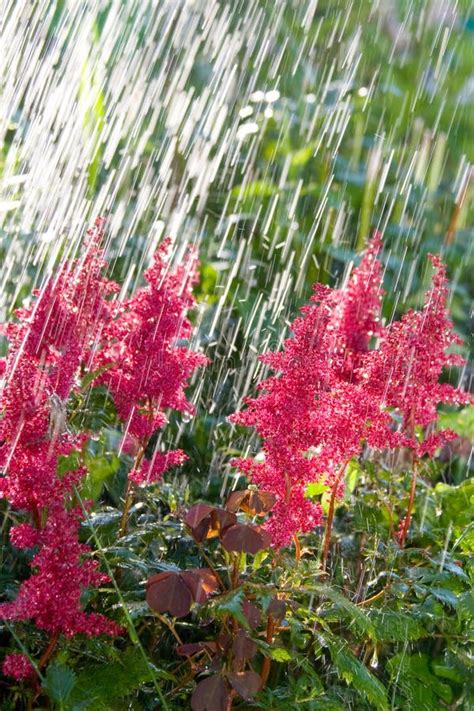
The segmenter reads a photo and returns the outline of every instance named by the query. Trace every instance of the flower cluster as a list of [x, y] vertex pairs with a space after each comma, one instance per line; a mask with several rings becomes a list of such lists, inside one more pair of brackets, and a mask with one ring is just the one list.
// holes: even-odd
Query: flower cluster
[[449, 352], [450, 346], [463, 344], [454, 331], [447, 307], [448, 287], [445, 267], [438, 256], [430, 255], [430, 260], [435, 270], [430, 288], [425, 297], [424, 309], [418, 311], [410, 310], [386, 328], [379, 348], [368, 355], [361, 373], [366, 389], [385, 407], [396, 411], [403, 417], [403, 429], [407, 435], [403, 444], [414, 450], [417, 455], [432, 454], [453, 435], [450, 431], [444, 430], [433, 433], [420, 442], [415, 437], [415, 427], [425, 428], [437, 421], [437, 404], [460, 404], [470, 402], [470, 396], [449, 384], [439, 382], [444, 368], [462, 365], [465, 360], [458, 354]]
[[[167, 239], [156, 252], [152, 266], [145, 272], [146, 286], [138, 290], [132, 298], [118, 303], [109, 322], [101, 333], [101, 345], [96, 354], [96, 367], [105, 369], [99, 380], [108, 387], [120, 418], [125, 423], [128, 448], [143, 453], [152, 434], [166, 423], [165, 410], [171, 409], [192, 414], [194, 407], [187, 401], [184, 390], [195, 368], [208, 362], [204, 356], [179, 343], [190, 336], [192, 329], [186, 313], [195, 305], [192, 289], [197, 279], [197, 258], [194, 250], [189, 250], [182, 264], [172, 271], [167, 259], [170, 243]], [[139, 456], [139, 464], [130, 472], [130, 481], [141, 484], [148, 484], [158, 480], [166, 469], [185, 460], [185, 455], [180, 449], [165, 453], [155, 452], [151, 461]]]
[[[0, 618], [16, 621], [32, 620], [36, 626], [52, 635], [116, 635], [122, 630], [116, 623], [97, 613], [84, 611], [81, 596], [85, 589], [103, 584], [108, 578], [98, 570], [98, 564], [89, 557], [89, 548], [79, 542], [79, 529], [82, 513], [74, 502], [75, 487], [80, 485], [86, 471], [82, 466], [66, 473], [58, 474], [58, 461], [85, 443], [86, 435], [69, 433], [65, 404], [78, 383], [77, 377], [81, 368], [101, 372], [98, 380], [109, 388], [120, 418], [126, 423], [125, 445], [138, 456], [129, 477], [132, 482], [146, 484], [158, 479], [168, 467], [182, 463], [186, 459], [182, 451], [156, 452], [150, 460], [144, 460], [145, 447], [154, 431], [166, 422], [164, 411], [168, 408], [189, 412], [194, 410], [185, 397], [184, 388], [195, 368], [207, 359], [178, 343], [191, 335], [191, 325], [185, 314], [194, 303], [192, 289], [197, 277], [197, 256], [190, 250], [182, 265], [170, 272], [167, 260], [169, 240], [159, 248], [152, 265], [145, 275], [148, 284], [128, 300], [108, 299], [119, 287], [101, 276], [105, 265], [101, 249], [103, 223], [100, 218], [89, 232], [84, 254], [80, 259], [64, 262], [58, 271], [35, 295], [33, 306], [16, 311], [17, 321], [2, 329], [9, 342], [9, 356], [0, 364], [4, 383], [0, 401], [0, 468], [0, 496], [7, 499], [14, 508], [29, 516], [29, 521], [17, 524], [10, 531], [11, 542], [15, 547], [36, 550], [31, 561], [32, 575], [21, 584], [15, 600], [0, 605]], [[24, 655], [13, 654], [4, 659], [3, 671], [17, 679], [29, 677], [33, 669]]]
[[7, 655], [4, 659], [2, 666], [2, 671], [4, 675], [9, 676], [19, 681], [26, 679], [34, 675], [35, 671], [30, 661], [26, 655], [15, 653]]
[[[339, 496], [343, 490], [343, 472], [350, 459], [360, 454], [364, 445], [381, 448], [415, 445], [419, 454], [431, 451], [440, 443], [440, 435], [429, 437], [420, 445], [416, 444], [405, 426], [396, 431], [391, 413], [400, 412], [415, 424], [427, 425], [435, 420], [437, 402], [464, 402], [467, 398], [458, 390], [438, 382], [444, 366], [460, 362], [458, 357], [445, 353], [449, 346], [458, 341], [446, 312], [447, 289], [444, 268], [438, 258], [431, 258], [437, 270], [423, 312], [411, 312], [385, 330], [380, 323], [382, 268], [377, 256], [381, 246], [380, 236], [376, 234], [369, 244], [358, 267], [353, 270], [347, 284], [342, 289], [332, 289], [316, 284], [310, 303], [301, 309], [302, 315], [291, 324], [292, 336], [286, 340], [282, 351], [260, 357], [276, 374], [259, 384], [259, 397], [245, 400], [246, 409], [232, 416], [230, 421], [255, 428], [262, 441], [262, 453], [255, 458], [235, 460], [235, 464], [256, 484], [275, 493], [278, 498], [267, 527], [276, 546], [288, 545], [295, 533], [308, 531], [322, 522], [321, 506], [304, 497], [307, 483], [318, 481], [334, 489]], [[379, 348], [369, 349], [375, 336], [379, 339]]]
[[[89, 548], [78, 542], [79, 513], [72, 505], [75, 485], [79, 484], [85, 473], [83, 468], [58, 475], [58, 459], [69, 454], [84, 442], [84, 436], [75, 436], [68, 432], [66, 420], [66, 402], [75, 384], [78, 369], [87, 357], [99, 325], [106, 319], [108, 308], [106, 298], [116, 287], [101, 276], [104, 264], [100, 247], [103, 221], [99, 220], [89, 232], [84, 255], [80, 259], [63, 263], [55, 276], [48, 279], [43, 289], [35, 293], [36, 299], [33, 306], [16, 311], [17, 321], [2, 330], [9, 340], [9, 354], [3, 366], [4, 385], [0, 401], [0, 465], [3, 475], [0, 480], [0, 496], [7, 499], [14, 508], [30, 516], [30, 521], [11, 528], [11, 540], [14, 546], [38, 549], [31, 562], [33, 575], [21, 584], [15, 601], [0, 604], [0, 618], [12, 620], [33, 620], [38, 627], [52, 634], [118, 634], [120, 627], [103, 616], [82, 611], [81, 594], [86, 587], [100, 585], [107, 578], [96, 570], [97, 564], [86, 558]], [[11, 655], [5, 663], [17, 679], [24, 675], [23, 660], [17, 655]]]

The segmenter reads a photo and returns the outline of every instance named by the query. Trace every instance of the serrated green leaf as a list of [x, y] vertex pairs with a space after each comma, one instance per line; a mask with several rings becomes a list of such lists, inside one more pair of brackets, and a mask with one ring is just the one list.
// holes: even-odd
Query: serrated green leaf
[[151, 662], [146, 662], [139, 649], [134, 648], [125, 651], [116, 659], [100, 665], [94, 664], [86, 668], [77, 675], [77, 682], [72, 695], [71, 701], [75, 703], [90, 703], [89, 707], [95, 711], [108, 711], [117, 707], [117, 700], [125, 697], [143, 684], [151, 682], [158, 677], [167, 678], [174, 681], [173, 676], [153, 666]]
[[76, 683], [76, 676], [73, 670], [64, 664], [49, 664], [46, 674], [46, 680], [43, 686], [49, 697], [58, 704], [61, 709], [64, 708], [65, 703], [67, 702]]
[[268, 651], [268, 655], [274, 660], [279, 662], [283, 662], [290, 661], [292, 657], [291, 653], [286, 649], [282, 647], [277, 647], [275, 648], [271, 647]]
[[229, 615], [235, 619], [241, 626], [248, 630], [250, 629], [249, 623], [243, 612], [242, 605], [244, 601], [244, 590], [238, 590], [221, 598], [214, 607], [214, 611], [218, 616]]
[[327, 640], [331, 656], [332, 661], [339, 676], [352, 686], [366, 698], [379, 711], [387, 711], [389, 707], [386, 688], [366, 667], [351, 651], [346, 645], [338, 640]]
[[442, 682], [430, 669], [428, 656], [424, 654], [407, 655], [400, 653], [391, 658], [387, 664], [387, 668], [397, 689], [407, 700], [411, 704], [410, 708], [416, 708], [422, 711], [431, 711], [439, 705], [439, 699], [451, 704], [453, 694], [450, 686]]
[[367, 613], [357, 606], [336, 590], [326, 585], [314, 585], [309, 589], [334, 603], [332, 608], [321, 616], [334, 617], [338, 614], [342, 616], [344, 620], [348, 620], [362, 633], [375, 640], [375, 629], [373, 624]]
[[374, 610], [369, 611], [370, 619], [374, 625], [376, 638], [380, 641], [393, 642], [418, 639], [427, 635], [426, 631], [420, 623], [412, 616], [405, 613], [391, 610]]

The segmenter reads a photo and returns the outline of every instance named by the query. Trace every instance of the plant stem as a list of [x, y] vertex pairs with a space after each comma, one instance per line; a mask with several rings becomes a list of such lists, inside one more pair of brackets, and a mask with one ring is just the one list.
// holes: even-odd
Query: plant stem
[[38, 666], [40, 670], [45, 667], [50, 658], [54, 651], [58, 642], [60, 635], [58, 631], [51, 636], [48, 646], [39, 661]]
[[125, 501], [120, 524], [119, 535], [121, 537], [125, 535], [127, 531], [128, 519], [128, 514], [133, 502], [134, 494], [134, 490], [133, 483], [129, 479], [127, 486], [125, 497]]
[[406, 537], [410, 526], [415, 497], [418, 468], [418, 463], [416, 459], [413, 463], [413, 471], [410, 491], [410, 495], [407, 510], [406, 515], [404, 519], [403, 524], [399, 537], [399, 544], [402, 549], [405, 544]]
[[335, 506], [335, 500], [337, 492], [337, 489], [343, 477], [347, 465], [346, 461], [339, 470], [337, 474], [331, 490], [331, 495], [330, 499], [325, 531], [321, 563], [322, 571], [325, 572], [326, 570], [327, 559], [329, 551]]
[[175, 629], [174, 625], [170, 622], [169, 622], [165, 616], [160, 614], [155, 611], [154, 613], [157, 618], [168, 628], [177, 641], [179, 645], [183, 645], [183, 642], [179, 635]]
[[298, 538], [297, 534], [294, 534], [293, 539], [295, 546], [295, 554], [297, 562], [299, 562], [301, 558], [301, 545]]
[[[267, 682], [270, 670], [271, 661], [270, 657], [264, 657], [261, 672], [260, 674], [263, 688]], [[266, 640], [267, 644], [271, 644], [273, 640], [274, 629], [275, 625], [272, 615], [268, 615], [266, 634]]]
[[[127, 531], [128, 519], [128, 515], [134, 499], [134, 485], [133, 483], [129, 478], [125, 495], [125, 501], [120, 524], [119, 535], [121, 537], [125, 535]], [[138, 470], [144, 456], [147, 443], [142, 441], [140, 445], [140, 448], [136, 456], [132, 471]]]

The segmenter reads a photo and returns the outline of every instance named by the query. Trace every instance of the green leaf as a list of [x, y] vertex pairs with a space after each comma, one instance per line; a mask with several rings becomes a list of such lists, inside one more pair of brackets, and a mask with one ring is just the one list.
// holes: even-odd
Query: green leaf
[[391, 658], [387, 664], [387, 668], [397, 689], [405, 698], [409, 704], [408, 708], [415, 708], [419, 711], [431, 711], [439, 706], [439, 699], [451, 704], [453, 694], [450, 686], [442, 682], [430, 669], [428, 656], [424, 654], [407, 655], [400, 653]]
[[340, 678], [344, 679], [349, 685], [351, 685], [359, 692], [379, 711], [386, 711], [389, 707], [386, 688], [357, 658], [344, 643], [335, 639], [328, 642], [330, 652], [332, 661]]
[[118, 707], [117, 700], [125, 697], [143, 684], [151, 682], [159, 677], [175, 680], [173, 676], [161, 670], [156, 669], [152, 663], [144, 659], [140, 649], [134, 648], [120, 653], [119, 659], [109, 661], [103, 664], [94, 664], [87, 667], [77, 675], [77, 681], [71, 700], [75, 703], [81, 703], [88, 702], [88, 707], [97, 711], [110, 711]]
[[448, 412], [441, 412], [439, 415], [439, 424], [441, 428], [450, 428], [460, 436], [465, 438], [472, 439], [472, 434], [474, 431], [474, 405], [469, 405], [459, 410]]
[[450, 606], [455, 607], [458, 605], [458, 597], [454, 593], [447, 589], [443, 588], [438, 588], [430, 587], [429, 589], [431, 594], [437, 599], [443, 603]]
[[46, 680], [43, 687], [51, 699], [57, 703], [61, 709], [64, 708], [64, 704], [67, 702], [76, 683], [76, 676], [73, 670], [64, 664], [49, 664], [46, 674]]
[[282, 647], [278, 647], [274, 648], [270, 647], [268, 654], [272, 659], [278, 662], [286, 662], [291, 660], [292, 656], [290, 652], [286, 649]]
[[406, 640], [415, 640], [427, 636], [427, 632], [417, 620], [412, 616], [405, 613], [391, 610], [378, 610], [374, 609], [369, 612], [370, 618], [375, 628], [375, 635], [378, 641], [393, 642], [403, 642]]
[[114, 362], [109, 364], [106, 364], [93, 371], [88, 372], [81, 380], [81, 390], [85, 391], [93, 381], [103, 373], [110, 369], [110, 368], [114, 366]]
[[334, 606], [328, 611], [324, 611], [321, 616], [327, 618], [350, 620], [350, 624], [352, 624], [362, 633], [373, 639], [376, 639], [375, 629], [373, 624], [367, 613], [357, 606], [336, 590], [326, 585], [315, 585], [307, 590], [318, 594], [333, 602]]
[[220, 616], [229, 615], [235, 619], [241, 626], [248, 630], [250, 630], [249, 622], [243, 612], [244, 592], [243, 590], [238, 590], [219, 599], [218, 603], [215, 605], [214, 610], [216, 614]]
[[93, 499], [95, 502], [100, 496], [105, 482], [116, 473], [120, 465], [120, 460], [116, 454], [112, 453], [111, 455], [104, 455], [95, 457], [88, 454], [86, 457], [86, 464], [88, 472], [81, 489], [81, 495], [83, 499]]
[[308, 499], [322, 494], [329, 489], [328, 485], [321, 482], [315, 482], [307, 485], [305, 495]]

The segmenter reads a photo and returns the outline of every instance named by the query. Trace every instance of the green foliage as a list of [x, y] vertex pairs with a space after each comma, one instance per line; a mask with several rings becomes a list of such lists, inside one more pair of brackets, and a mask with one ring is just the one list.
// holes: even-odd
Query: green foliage
[[72, 669], [62, 664], [55, 663], [49, 665], [47, 670], [45, 683], [43, 684], [43, 688], [47, 693], [53, 702], [55, 702], [61, 711], [69, 707], [69, 702], [71, 698], [71, 694], [76, 684], [76, 675]]
[[385, 711], [389, 708], [387, 696], [387, 691], [384, 686], [351, 651], [349, 648], [345, 648], [340, 642], [328, 642], [332, 661], [339, 676], [350, 685], [354, 685], [355, 689], [368, 699], [378, 711]]

